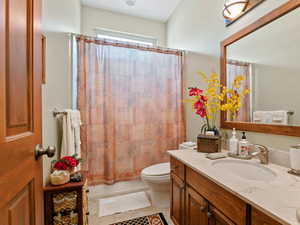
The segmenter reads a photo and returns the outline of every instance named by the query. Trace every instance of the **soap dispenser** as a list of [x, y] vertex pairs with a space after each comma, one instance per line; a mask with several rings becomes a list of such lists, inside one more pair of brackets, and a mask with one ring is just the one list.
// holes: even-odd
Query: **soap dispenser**
[[239, 143], [239, 154], [241, 157], [245, 157], [249, 156], [250, 144], [247, 139], [246, 137], [246, 133], [244, 131], [242, 137], [242, 138], [240, 142]]
[[232, 136], [229, 141], [229, 150], [230, 154], [234, 155], [238, 155], [238, 146], [239, 142], [236, 136], [236, 129], [234, 128], [233, 127]]

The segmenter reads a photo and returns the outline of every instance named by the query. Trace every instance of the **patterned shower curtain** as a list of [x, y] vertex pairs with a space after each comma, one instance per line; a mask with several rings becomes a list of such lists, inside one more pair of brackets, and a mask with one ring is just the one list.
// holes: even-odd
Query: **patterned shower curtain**
[[185, 126], [183, 113], [182, 92], [182, 63], [183, 59], [182, 52], [142, 46], [130, 45], [124, 43], [105, 40], [97, 40], [81, 36], [77, 40], [78, 67], [77, 90], [77, 106], [81, 113], [83, 122], [82, 131], [82, 155], [84, 160], [83, 168], [87, 170], [90, 185], [105, 183], [109, 184], [119, 181], [129, 180], [138, 178], [142, 169], [153, 164], [170, 161], [166, 150], [177, 149], [179, 144], [185, 140]]

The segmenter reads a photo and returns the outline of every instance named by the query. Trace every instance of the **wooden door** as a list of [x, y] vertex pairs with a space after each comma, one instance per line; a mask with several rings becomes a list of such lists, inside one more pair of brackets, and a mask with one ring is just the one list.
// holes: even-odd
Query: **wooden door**
[[209, 206], [208, 219], [209, 217], [209, 225], [237, 225], [234, 223], [222, 213], [219, 210], [212, 206]]
[[187, 186], [186, 193], [186, 214], [185, 212], [186, 224], [184, 225], [208, 225], [208, 215], [207, 217], [208, 209], [208, 203], [204, 198], [191, 188]]
[[41, 135], [41, 44], [40, 21], [40, 12], [41, 0], [0, 0], [0, 225], [43, 225], [43, 212], [42, 171], [42, 160], [35, 160], [34, 150], [37, 144], [41, 144], [42, 140]]
[[174, 174], [171, 174], [171, 211], [170, 209], [171, 214], [171, 218], [174, 224], [177, 225], [184, 225], [184, 208], [185, 194], [184, 189], [185, 191], [185, 185], [184, 181]]

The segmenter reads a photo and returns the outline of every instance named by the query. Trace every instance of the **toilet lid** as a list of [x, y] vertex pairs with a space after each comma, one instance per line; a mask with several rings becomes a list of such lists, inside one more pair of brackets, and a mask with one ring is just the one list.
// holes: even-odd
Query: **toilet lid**
[[166, 175], [170, 174], [170, 163], [160, 163], [162, 164], [158, 164], [145, 168], [142, 172], [142, 174], [146, 176], [159, 176]]

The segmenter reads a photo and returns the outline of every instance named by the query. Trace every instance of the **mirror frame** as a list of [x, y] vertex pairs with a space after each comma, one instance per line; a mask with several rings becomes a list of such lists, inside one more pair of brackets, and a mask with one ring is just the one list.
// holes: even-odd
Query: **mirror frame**
[[[289, 1], [262, 17], [253, 23], [247, 26], [241, 30], [221, 42], [221, 54], [220, 58], [221, 72], [221, 84], [226, 85], [226, 80], [227, 50], [227, 46], [228, 46], [248, 35], [265, 26], [277, 19], [300, 7], [300, 0], [289, 0]], [[267, 124], [258, 124], [246, 122], [234, 122], [226, 121], [227, 116], [225, 112], [221, 112], [221, 128], [226, 129], [230, 129], [235, 128], [238, 130], [255, 132], [275, 134], [280, 135], [295, 136], [300, 137], [300, 126], [273, 125]]]

